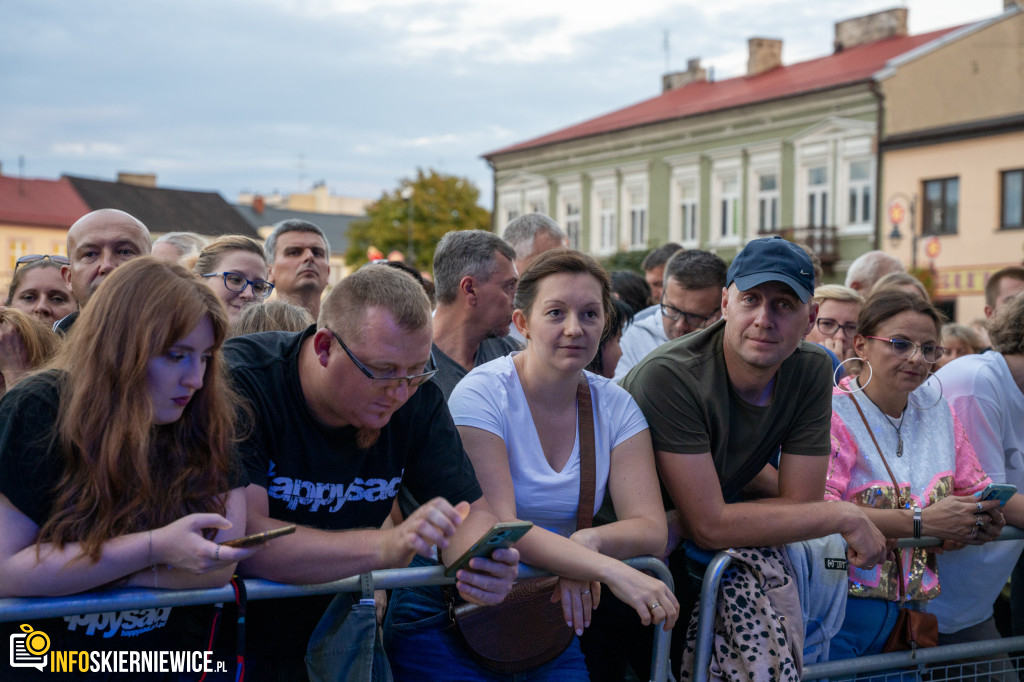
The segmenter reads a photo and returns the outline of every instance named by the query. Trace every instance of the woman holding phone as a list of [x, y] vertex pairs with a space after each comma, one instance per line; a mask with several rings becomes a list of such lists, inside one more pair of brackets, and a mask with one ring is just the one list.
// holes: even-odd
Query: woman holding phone
[[[49, 369], [25, 379], [0, 400], [0, 552], [0, 596], [56, 596], [115, 585], [161, 588], [215, 587], [228, 583], [237, 563], [255, 550], [222, 547], [217, 543], [244, 535], [244, 478], [235, 462], [233, 445], [235, 402], [225, 382], [219, 351], [227, 329], [224, 307], [212, 292], [183, 267], [143, 256], [117, 268], [99, 288]], [[175, 616], [190, 610], [175, 607], [67, 617], [37, 624], [54, 640], [54, 650], [203, 649], [205, 643], [182, 641], [184, 620]]]
[[[643, 623], [672, 628], [678, 616], [678, 604], [671, 590], [662, 582], [619, 561], [641, 555], [660, 555], [667, 541], [667, 528], [658, 488], [650, 436], [645, 419], [630, 395], [608, 379], [583, 371], [594, 357], [612, 309], [608, 275], [594, 259], [577, 251], [559, 249], [546, 252], [523, 273], [516, 292], [513, 322], [527, 340], [526, 349], [475, 368], [456, 387], [448, 404], [488, 502], [501, 521], [529, 520], [535, 525], [516, 545], [524, 562], [561, 576], [551, 600], [560, 601], [564, 622], [579, 636], [590, 623], [591, 612], [599, 603], [602, 583], [637, 611]], [[451, 631], [430, 632], [430, 616], [444, 606], [430, 602], [424, 591], [396, 591], [391, 607], [388, 643], [396, 679], [422, 679], [425, 669], [436, 679], [510, 679], [479, 666]], [[576, 529], [581, 469], [577, 392], [582, 378], [591, 396], [596, 467], [594, 512], [609, 489], [619, 521], [602, 526]], [[585, 680], [589, 678], [577, 638], [559, 657], [530, 672], [530, 679]]]
[[[933, 365], [941, 356], [941, 314], [923, 297], [897, 289], [887, 289], [870, 296], [859, 314], [853, 348], [863, 367], [858, 377], [841, 381], [833, 391], [832, 450], [826, 487], [826, 499], [847, 500], [864, 507], [871, 520], [888, 538], [939, 537], [946, 551], [997, 538], [1006, 522], [999, 500], [983, 501], [979, 494], [990, 482], [957, 416], [943, 396], [939, 380], [928, 381]], [[899, 549], [896, 560], [864, 569], [849, 567], [849, 596], [843, 628], [831, 643], [830, 660], [881, 653], [894, 626], [903, 602], [922, 607], [940, 591], [935, 552], [920, 548]]]

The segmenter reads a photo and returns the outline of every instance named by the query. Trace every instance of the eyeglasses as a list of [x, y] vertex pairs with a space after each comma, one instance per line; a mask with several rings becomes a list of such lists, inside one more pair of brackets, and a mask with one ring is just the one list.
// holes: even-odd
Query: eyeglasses
[[684, 318], [687, 325], [694, 329], [702, 329], [706, 327], [709, 322], [719, 311], [720, 307], [716, 308], [712, 313], [706, 316], [683, 311], [663, 302], [660, 305], [661, 314], [665, 317], [674, 322]]
[[418, 388], [438, 372], [432, 351], [424, 372], [420, 374], [408, 376], [377, 376], [358, 359], [346, 345], [335, 331], [325, 326], [324, 328], [330, 331], [357, 368], [368, 378], [376, 384], [385, 386], [385, 388], [391, 389], [399, 387], [403, 381], [407, 383], [410, 389]]
[[841, 325], [834, 319], [826, 318], [818, 318], [816, 322], [817, 329], [823, 334], [828, 336], [832, 336], [841, 328], [847, 338], [853, 338], [856, 334], [858, 326], [854, 323], [849, 323]]
[[940, 359], [946, 350], [944, 347], [932, 344], [921, 346], [905, 339], [888, 338], [873, 336], [865, 336], [864, 338], [888, 342], [891, 346], [892, 350], [897, 357], [904, 359], [912, 359], [919, 349], [925, 362], [933, 363]]
[[251, 286], [253, 294], [256, 298], [265, 299], [270, 295], [273, 290], [275, 285], [264, 280], [250, 281], [241, 274], [230, 272], [219, 272], [201, 275], [205, 278], [219, 276], [223, 276], [224, 284], [227, 289], [234, 292], [243, 292], [247, 286]]
[[57, 265], [69, 265], [70, 261], [68, 257], [60, 255], [41, 255], [35, 254], [33, 255], [27, 255], [20, 257], [16, 260], [15, 273], [21, 265], [47, 260]]

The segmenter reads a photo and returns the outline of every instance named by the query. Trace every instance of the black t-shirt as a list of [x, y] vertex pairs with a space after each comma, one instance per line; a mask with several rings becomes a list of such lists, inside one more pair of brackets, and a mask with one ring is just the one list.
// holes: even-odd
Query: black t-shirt
[[[0, 399], [0, 492], [22, 513], [38, 526], [42, 526], [50, 516], [56, 488], [66, 464], [53, 436], [59, 407], [60, 375], [54, 371], [26, 378]], [[52, 651], [203, 650], [213, 612], [210, 606], [191, 607], [167, 607], [71, 616], [35, 621], [30, 624], [50, 637]], [[20, 633], [20, 621], [6, 624], [0, 630], [7, 636]], [[1, 677], [33, 674], [31, 669], [8, 669]], [[244, 485], [244, 480], [239, 480], [236, 485]]]
[[[254, 415], [251, 431], [240, 447], [252, 483], [267, 488], [270, 517], [325, 530], [379, 528], [388, 516], [400, 485], [406, 485], [418, 499], [428, 500], [441, 495], [453, 504], [463, 500], [474, 502], [482, 493], [439, 388], [429, 382], [420, 387], [386, 424], [375, 444], [366, 450], [356, 447], [356, 428], [328, 428], [319, 422], [306, 404], [299, 379], [298, 360], [302, 343], [316, 331], [314, 326], [301, 333], [271, 332], [236, 337], [225, 344], [225, 352], [236, 389], [247, 399]], [[331, 597], [326, 597], [252, 602], [248, 610], [246, 651], [258, 657], [263, 651], [275, 657], [303, 655], [309, 637]], [[272, 542], [264, 551], [274, 551]]]

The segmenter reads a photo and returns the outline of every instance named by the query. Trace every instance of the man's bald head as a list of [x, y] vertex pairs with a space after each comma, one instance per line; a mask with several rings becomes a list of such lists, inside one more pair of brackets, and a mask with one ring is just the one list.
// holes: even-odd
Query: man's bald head
[[100, 209], [87, 214], [75, 222], [67, 233], [67, 250], [70, 264], [62, 267], [62, 274], [70, 286], [79, 304], [83, 305], [107, 275], [120, 265], [140, 255], [148, 255], [152, 249], [149, 231], [143, 223], [126, 212], [115, 209]]

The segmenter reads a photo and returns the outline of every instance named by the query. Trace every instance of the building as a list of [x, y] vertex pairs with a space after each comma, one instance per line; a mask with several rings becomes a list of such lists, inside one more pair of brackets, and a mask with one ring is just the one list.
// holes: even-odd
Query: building
[[983, 316], [985, 283], [991, 273], [1008, 265], [1020, 265], [1024, 258], [1024, 53], [1024, 9], [1009, 1], [1002, 15], [961, 29], [894, 61], [876, 77], [883, 96], [881, 147], [883, 163], [881, 194], [886, 209], [882, 222], [882, 247], [900, 258], [910, 268], [933, 270], [934, 296], [951, 318], [964, 324]]
[[[948, 53], [969, 28], [952, 27], [919, 35], [907, 35], [907, 9], [894, 9], [836, 23], [834, 54], [790, 65], [782, 64], [782, 40], [750, 38], [747, 74], [712, 83], [697, 59], [690, 60], [687, 71], [664, 76], [662, 94], [642, 102], [484, 155], [494, 171], [496, 228], [525, 211], [550, 213], [568, 232], [573, 245], [600, 257], [624, 250], [644, 250], [669, 240], [714, 251], [728, 260], [751, 238], [777, 233], [810, 246], [825, 264], [827, 279], [840, 280], [852, 258], [880, 245], [880, 167], [879, 126], [882, 118], [894, 120], [892, 133], [907, 129], [906, 97], [886, 94], [885, 88], [913, 78], [915, 55]], [[985, 92], [980, 92], [978, 106], [984, 107]], [[1011, 80], [1019, 93], [1020, 79]]]
[[0, 304], [5, 300], [8, 286], [14, 272], [17, 259], [26, 255], [66, 255], [66, 232], [72, 223], [90, 210], [68, 180], [30, 179], [0, 175], [0, 289], [3, 293]]

